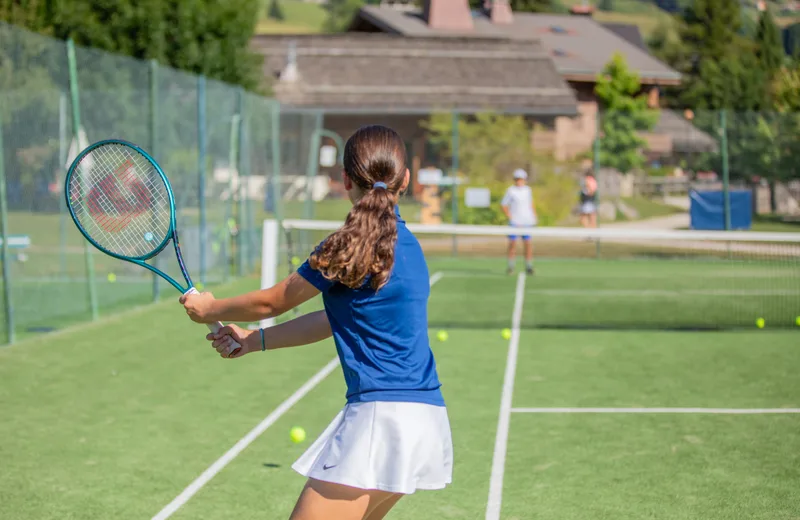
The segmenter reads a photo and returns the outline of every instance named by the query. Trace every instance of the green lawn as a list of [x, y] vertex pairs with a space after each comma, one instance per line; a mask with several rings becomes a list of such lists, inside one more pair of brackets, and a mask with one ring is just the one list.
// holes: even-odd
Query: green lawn
[[623, 198], [622, 202], [631, 208], [637, 211], [639, 215], [639, 219], [645, 219], [670, 215], [683, 212], [681, 209], [644, 197], [634, 197], [630, 198]]
[[267, 18], [268, 6], [271, 0], [266, 0], [262, 12], [262, 16], [257, 25], [256, 34], [285, 34], [312, 33], [321, 32], [327, 15], [323, 6], [319, 4], [297, 0], [280, 0], [279, 4], [285, 17], [282, 21]]
[[[660, 318], [652, 310], [674, 299], [669, 286], [692, 313], [667, 305], [659, 320], [666, 325], [676, 318], [691, 324], [692, 314], [715, 315], [724, 298], [695, 303], [692, 291], [708, 287], [730, 289], [759, 287], [779, 273], [775, 264], [744, 266], [735, 278], [719, 266], [654, 260], [592, 262], [543, 260], [518, 292], [518, 277], [502, 275], [503, 260], [431, 257], [429, 270], [442, 276], [433, 287], [429, 309], [433, 334], [442, 327], [450, 332], [447, 342], [432, 340], [454, 433], [455, 469], [453, 485], [441, 492], [421, 492], [404, 499], [387, 519], [485, 519], [508, 345], [499, 332], [512, 324], [514, 306], [521, 308], [519, 344], [503, 485], [502, 519], [690, 519], [727, 520], [795, 518], [800, 497], [800, 414], [783, 415], [533, 413], [529, 409], [598, 407], [605, 408], [799, 408], [800, 331], [775, 326], [731, 332], [675, 332], [572, 327], [550, 331], [543, 320], [571, 325], [623, 324]], [[336, 355], [332, 342], [224, 362], [202, 340], [205, 328], [187, 321], [181, 308], [172, 299], [52, 334], [34, 337], [0, 350], [0, 396], [5, 420], [0, 423], [0, 504], [6, 518], [67, 519], [150, 518]], [[179, 519], [287, 518], [304, 480], [289, 467], [343, 405], [344, 384], [337, 368], [249, 446], [173, 516]], [[256, 277], [214, 288], [220, 296], [257, 288]], [[296, 424], [305, 427], [310, 441], [292, 445], [287, 432]], [[793, 288], [780, 275], [770, 290]], [[57, 294], [53, 298], [70, 307], [70, 298]], [[569, 292], [580, 289], [586, 293], [582, 299]], [[304, 309], [320, 308], [318, 299]], [[783, 304], [797, 305], [797, 296]]]

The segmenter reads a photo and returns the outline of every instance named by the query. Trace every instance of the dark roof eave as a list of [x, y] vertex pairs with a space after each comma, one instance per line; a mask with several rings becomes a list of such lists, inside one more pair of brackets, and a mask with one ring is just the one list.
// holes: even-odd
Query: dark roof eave
[[[670, 75], [650, 74], [644, 73], [640, 75], [640, 83], [646, 85], [671, 86], [677, 86], [681, 84], [681, 76]], [[577, 72], [561, 69], [557, 70], [565, 80], [569, 81], [591, 83], [596, 83], [599, 72], [595, 72], [585, 71]]]
[[[297, 113], [319, 113], [335, 115], [389, 114], [394, 115], [426, 115], [444, 112], [455, 112], [465, 114], [474, 114], [492, 112], [493, 108], [468, 106], [456, 107], [436, 107], [432, 106], [410, 107], [365, 106], [359, 107], [312, 105], [294, 105], [281, 103], [281, 110]], [[578, 116], [577, 106], [549, 106], [547, 107], [498, 107], [494, 110], [501, 110], [506, 114], [537, 116]]]
[[359, 19], [363, 20], [377, 27], [382, 31], [397, 35], [401, 35], [404, 34], [393, 26], [387, 23], [379, 17], [374, 16], [366, 10], [360, 9], [348, 28], [347, 32], [352, 31]]

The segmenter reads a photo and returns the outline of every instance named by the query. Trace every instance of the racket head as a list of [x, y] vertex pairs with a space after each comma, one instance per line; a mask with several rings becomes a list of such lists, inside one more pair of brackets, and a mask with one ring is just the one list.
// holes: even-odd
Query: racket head
[[123, 140], [111, 139], [94, 143], [79, 154], [70, 166], [65, 179], [65, 197], [69, 212], [80, 232], [92, 245], [112, 257], [140, 263], [155, 256], [163, 250], [174, 235], [176, 223], [174, 196], [168, 179], [154, 159], [138, 146]]

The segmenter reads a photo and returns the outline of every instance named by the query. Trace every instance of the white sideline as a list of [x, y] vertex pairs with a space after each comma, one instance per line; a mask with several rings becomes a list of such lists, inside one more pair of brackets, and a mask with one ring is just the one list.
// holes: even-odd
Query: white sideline
[[[237, 456], [263, 433], [293, 406], [328, 376], [339, 365], [339, 360], [336, 356], [288, 398], [209, 467], [174, 499], [158, 513], [151, 520], [165, 520], [173, 514], [190, 500], [200, 489], [212, 479]], [[431, 287], [442, 278], [443, 273], [437, 271], [430, 279]]]
[[735, 415], [782, 414], [800, 414], [800, 409], [792, 408], [739, 409], [715, 408], [512, 408], [511, 412], [516, 413], [561, 414], [731, 414]]
[[519, 273], [517, 281], [515, 301], [512, 320], [512, 334], [510, 340], [501, 399], [501, 403], [491, 473], [490, 485], [485, 520], [499, 520], [501, 509], [504, 469], [507, 447], [515, 376], [516, 370], [522, 313], [525, 290], [525, 273]]

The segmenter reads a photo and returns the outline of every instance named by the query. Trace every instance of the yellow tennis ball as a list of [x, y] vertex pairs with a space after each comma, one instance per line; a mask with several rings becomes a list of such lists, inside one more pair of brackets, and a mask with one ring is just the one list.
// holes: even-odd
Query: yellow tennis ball
[[442, 342], [447, 341], [449, 336], [447, 332], [443, 330], [439, 330], [437, 334], [437, 339]]
[[196, 283], [198, 284], [195, 284], [195, 288], [199, 291], [202, 291], [204, 287], [204, 284], [200, 283]]
[[306, 438], [306, 434], [305, 430], [301, 427], [293, 427], [290, 431], [290, 438], [292, 442], [297, 443], [302, 443]]
[[795, 324], [800, 327], [800, 316], [797, 316], [795, 320]]
[[115, 282], [117, 278], [115, 274], [113, 273], [109, 273], [107, 276], [107, 278], [108, 282], [113, 283]]
[[756, 321], [756, 325], [759, 329], [764, 328], [765, 324], [765, 320], [762, 318], [758, 318]]
[[301, 261], [299, 257], [295, 256], [293, 256], [291, 260], [292, 265], [295, 266], [295, 267], [300, 265], [301, 263]]
[[510, 339], [512, 334], [510, 329], [508, 328], [506, 328], [502, 330], [502, 335], [503, 339], [508, 340]]

